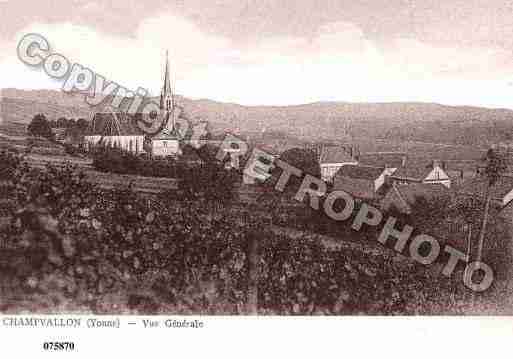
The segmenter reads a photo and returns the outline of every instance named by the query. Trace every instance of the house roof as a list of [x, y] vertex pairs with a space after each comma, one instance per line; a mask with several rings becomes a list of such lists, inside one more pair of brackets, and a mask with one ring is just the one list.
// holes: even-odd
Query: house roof
[[359, 164], [380, 167], [388, 167], [397, 168], [402, 167], [403, 158], [407, 155], [403, 152], [377, 152], [375, 153], [365, 153], [360, 155], [359, 160]]
[[[485, 196], [487, 189], [488, 184], [488, 180], [484, 177], [480, 177], [476, 178], [473, 178], [459, 186], [456, 191], [460, 194], [467, 195], [480, 195]], [[491, 192], [492, 198], [498, 200], [502, 201], [505, 196], [511, 191], [513, 190], [513, 177], [506, 176], [502, 176], [491, 188]]]
[[396, 172], [393, 175], [393, 177], [402, 178], [409, 178], [422, 180], [422, 179], [426, 178], [433, 169], [433, 163], [426, 163], [426, 161], [410, 161], [407, 166], [402, 167], [398, 168]]
[[111, 113], [96, 113], [93, 118], [86, 132], [86, 136], [143, 136], [144, 132], [137, 126], [137, 120], [148, 117], [148, 121], [150, 121], [148, 114], [139, 113], [133, 114], [119, 113], [115, 114]]
[[346, 192], [357, 198], [366, 199], [372, 200], [378, 198], [378, 194], [374, 190], [374, 181], [366, 179], [359, 179], [351, 178], [343, 176], [336, 176], [333, 183], [333, 190], [341, 190]]
[[359, 165], [344, 165], [336, 173], [334, 178], [341, 177], [347, 177], [355, 179], [363, 179], [373, 181], [379, 177], [384, 171], [384, 167], [365, 166]]
[[375, 180], [383, 173], [384, 169], [383, 167], [379, 167], [355, 165], [343, 165], [337, 172], [334, 177], [333, 184], [333, 190], [342, 190], [358, 198], [371, 200], [380, 197], [381, 192], [377, 193], [375, 190]]
[[357, 162], [351, 155], [344, 147], [338, 146], [323, 146], [321, 150], [320, 159], [321, 164], [334, 163], [338, 163]]

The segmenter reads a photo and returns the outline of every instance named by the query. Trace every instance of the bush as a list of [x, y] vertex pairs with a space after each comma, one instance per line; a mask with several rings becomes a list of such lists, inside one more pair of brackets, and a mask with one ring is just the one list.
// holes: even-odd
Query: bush
[[102, 172], [110, 172], [122, 174], [128, 174], [152, 177], [157, 177], [176, 178], [181, 168], [172, 158], [155, 160], [146, 158], [142, 155], [136, 155], [127, 151], [101, 146], [99, 146], [92, 150], [93, 163], [93, 167]]

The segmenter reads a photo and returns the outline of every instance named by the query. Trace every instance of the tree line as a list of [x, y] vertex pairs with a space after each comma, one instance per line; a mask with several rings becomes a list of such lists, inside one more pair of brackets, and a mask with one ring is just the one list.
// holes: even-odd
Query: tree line
[[54, 129], [59, 128], [65, 128], [64, 136], [75, 136], [84, 135], [90, 123], [85, 118], [73, 119], [69, 119], [62, 117], [56, 120], [48, 120], [44, 114], [41, 113], [34, 116], [28, 126], [27, 130], [29, 135], [33, 136], [46, 138], [51, 140], [55, 139], [55, 134]]

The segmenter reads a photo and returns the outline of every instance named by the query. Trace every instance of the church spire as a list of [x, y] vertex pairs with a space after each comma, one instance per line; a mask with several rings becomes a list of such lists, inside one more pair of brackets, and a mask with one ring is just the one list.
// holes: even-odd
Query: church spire
[[163, 87], [161, 92], [160, 105], [160, 109], [169, 112], [171, 111], [174, 104], [173, 101], [173, 95], [170, 80], [169, 72], [169, 68], [168, 51], [166, 51], [166, 61]]

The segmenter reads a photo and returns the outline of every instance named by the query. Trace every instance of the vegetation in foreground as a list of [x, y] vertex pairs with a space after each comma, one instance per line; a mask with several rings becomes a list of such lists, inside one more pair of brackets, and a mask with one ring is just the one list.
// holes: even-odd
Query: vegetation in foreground
[[[278, 235], [267, 229], [258, 214], [241, 221], [227, 206], [212, 212], [205, 198], [197, 198], [193, 201], [179, 201], [163, 198], [157, 202], [141, 196], [129, 190], [102, 191], [86, 181], [84, 176], [72, 168], [57, 169], [50, 166], [44, 170], [30, 169], [17, 160], [15, 155], [5, 152], [0, 155], [3, 177], [0, 195], [2, 203], [0, 218], [0, 311], [7, 312], [181, 313], [229, 314], [255, 312], [263, 314], [402, 314], [425, 313], [432, 314], [471, 312], [470, 294], [456, 277], [450, 279], [435, 275], [429, 269], [411, 263], [397, 262], [395, 257], [384, 255], [370, 255], [354, 250], [327, 248], [310, 236], [294, 239], [285, 235]], [[492, 306], [499, 306], [490, 293]]]

